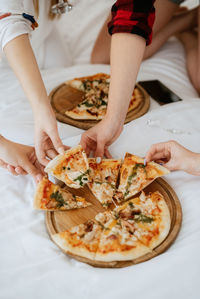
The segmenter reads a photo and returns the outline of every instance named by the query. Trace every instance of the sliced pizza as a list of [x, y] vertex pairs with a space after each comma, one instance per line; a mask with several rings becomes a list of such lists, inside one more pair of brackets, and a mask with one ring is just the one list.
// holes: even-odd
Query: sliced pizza
[[154, 180], [159, 177], [167, 174], [170, 172], [166, 168], [154, 162], [150, 162], [144, 165], [144, 159], [140, 157], [133, 155], [129, 153], [126, 153], [123, 163], [120, 170], [120, 181], [117, 192], [114, 197], [120, 202], [129, 198], [136, 194], [142, 190]]
[[121, 160], [109, 159], [103, 159], [100, 163], [96, 163], [96, 159], [92, 158], [88, 158], [89, 166], [89, 180], [88, 185], [91, 190], [95, 196], [101, 203], [104, 207], [108, 207], [111, 202], [112, 204], [112, 199], [116, 189], [116, 185], [119, 172], [119, 169], [121, 164]]
[[[65, 112], [65, 114], [71, 118], [75, 119], [86, 120], [99, 120], [103, 119], [106, 113], [108, 102], [108, 98], [110, 79], [109, 75], [101, 73], [95, 75], [86, 77], [78, 78], [65, 82], [72, 87], [80, 90], [86, 92], [81, 101], [77, 106], [72, 109]], [[138, 107], [142, 101], [142, 96], [140, 90], [136, 87], [133, 92], [130, 102], [128, 112]]]
[[113, 212], [116, 218], [121, 224], [122, 228], [125, 228], [137, 238], [143, 244], [152, 250], [164, 241], [168, 234], [170, 229], [171, 223], [170, 215], [169, 210], [165, 201], [162, 195], [158, 192], [154, 192], [146, 195], [143, 193], [138, 197], [131, 199], [121, 206], [117, 208], [115, 208]]
[[63, 232], [58, 233], [52, 236], [53, 239], [63, 251], [69, 254], [76, 255], [82, 257], [88, 258], [93, 260], [95, 256], [98, 246], [100, 237], [102, 230], [102, 226], [95, 220], [88, 220], [86, 223], [78, 225], [70, 229]]
[[61, 154], [57, 156], [52, 160], [48, 164], [45, 169], [46, 172], [54, 176], [65, 183], [67, 185], [72, 188], [78, 188], [82, 187], [88, 182], [89, 168], [88, 162], [86, 154], [80, 145], [77, 145], [79, 146], [70, 149], [63, 154]]
[[63, 190], [60, 186], [54, 184], [46, 178], [42, 178], [44, 179], [38, 184], [35, 194], [34, 201], [34, 208], [43, 210], [54, 211], [70, 210], [71, 209], [84, 208], [89, 206], [92, 205], [88, 202], [82, 197], [76, 196], [72, 194], [68, 191], [67, 190]]
[[107, 262], [128, 260], [132, 260], [151, 252], [151, 249], [138, 240], [138, 238], [131, 232], [121, 225], [121, 219], [112, 212], [108, 213], [104, 212], [105, 213], [99, 213], [95, 218], [98, 223], [101, 223], [103, 231], [102, 231], [97, 250], [96, 249], [95, 260]]

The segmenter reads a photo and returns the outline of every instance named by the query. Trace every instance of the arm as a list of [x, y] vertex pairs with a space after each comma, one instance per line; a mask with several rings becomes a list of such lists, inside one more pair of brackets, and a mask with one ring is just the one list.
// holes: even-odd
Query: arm
[[58, 134], [56, 119], [51, 107], [49, 101], [43, 81], [41, 77], [39, 69], [33, 52], [30, 44], [29, 39], [27, 34], [23, 34], [8, 42], [5, 46], [4, 49], [5, 54], [11, 66], [19, 80], [23, 88], [25, 93], [31, 104], [33, 111], [35, 123], [35, 140], [36, 152], [40, 162], [45, 166], [48, 162], [46, 156], [51, 158], [55, 156], [59, 152], [63, 152], [63, 146]]
[[[151, 39], [151, 29], [153, 24], [154, 16], [153, 1], [139, 0], [123, 0], [117, 1], [113, 8], [113, 18], [109, 25], [109, 31], [112, 35], [111, 44], [111, 79], [109, 93], [109, 98], [107, 112], [105, 118], [97, 125], [83, 134], [80, 142], [88, 154], [91, 151], [95, 152], [95, 156], [101, 157], [105, 154], [109, 158], [108, 146], [113, 143], [120, 134], [122, 130], [132, 93], [136, 80], [138, 72], [144, 53], [146, 42], [149, 43]], [[135, 6], [136, 12], [134, 16], [132, 11]], [[144, 7], [146, 7], [146, 11], [144, 14]]]

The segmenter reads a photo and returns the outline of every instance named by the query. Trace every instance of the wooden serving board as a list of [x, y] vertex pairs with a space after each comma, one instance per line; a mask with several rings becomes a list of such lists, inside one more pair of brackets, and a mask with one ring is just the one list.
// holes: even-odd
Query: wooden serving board
[[[68, 84], [64, 83], [57, 87], [52, 90], [49, 96], [51, 104], [56, 116], [57, 120], [82, 129], [87, 130], [95, 125], [100, 121], [90, 120], [76, 120], [69, 117], [65, 115], [65, 111], [69, 110], [75, 107], [82, 101], [82, 97], [84, 94], [84, 92], [75, 89], [71, 87]], [[134, 109], [128, 112], [125, 121], [127, 123], [143, 115], [148, 111], [150, 104], [150, 98], [146, 91], [138, 84], [135, 86], [140, 90], [142, 99], [141, 103]]]
[[[166, 202], [168, 206], [170, 212], [171, 222], [171, 226], [170, 231], [167, 237], [158, 247], [154, 248], [152, 252], [140, 257], [130, 261], [99, 262], [85, 258], [70, 254], [69, 255], [78, 260], [82, 262], [87, 263], [93, 266], [98, 267], [117, 268], [124, 267], [136, 264], [146, 261], [164, 252], [173, 243], [177, 236], [181, 226], [182, 220], [182, 211], [180, 203], [178, 198], [173, 189], [163, 179], [159, 178], [143, 190], [146, 192], [150, 192], [159, 191], [163, 195]], [[67, 211], [46, 212], [46, 224], [47, 230], [51, 239], [52, 239], [52, 235], [70, 228], [74, 226], [85, 222], [90, 219], [94, 219], [97, 213], [105, 211], [105, 210], [99, 202], [94, 196], [91, 192], [87, 186], [77, 190], [66, 187], [67, 190], [72, 191], [76, 195], [82, 196], [86, 198], [86, 200], [92, 203], [92, 206], [85, 208]], [[65, 254], [66, 252], [60, 248]]]

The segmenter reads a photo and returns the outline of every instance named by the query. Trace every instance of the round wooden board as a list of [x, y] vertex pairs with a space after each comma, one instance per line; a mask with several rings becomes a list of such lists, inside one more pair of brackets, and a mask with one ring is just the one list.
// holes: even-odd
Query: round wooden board
[[[154, 248], [152, 252], [133, 260], [129, 261], [100, 262], [66, 253], [70, 256], [82, 262], [87, 263], [91, 265], [96, 267], [115, 268], [119, 268], [128, 266], [140, 263], [148, 260], [162, 253], [169, 248], [176, 238], [180, 229], [182, 221], [182, 211], [180, 203], [178, 198], [173, 189], [162, 179], [160, 177], [143, 190], [146, 192], [150, 192], [159, 191], [163, 195], [166, 202], [170, 211], [171, 223], [170, 231], [167, 237], [158, 247]], [[94, 219], [97, 213], [101, 212], [105, 210], [99, 202], [94, 196], [91, 192], [87, 186], [77, 190], [73, 189], [74, 194], [85, 197], [88, 201], [92, 203], [92, 206], [86, 208], [67, 211], [46, 212], [46, 224], [47, 230], [51, 239], [54, 234], [61, 232], [74, 226], [85, 222], [89, 219]], [[67, 190], [72, 191], [72, 189], [66, 187]], [[65, 254], [66, 252], [60, 248]]]
[[[55, 113], [57, 120], [62, 122], [82, 129], [87, 130], [97, 124], [100, 121], [90, 120], [76, 120], [69, 117], [64, 112], [73, 108], [82, 101], [82, 97], [84, 92], [77, 90], [64, 83], [57, 87], [52, 90], [49, 96], [51, 104]], [[146, 91], [138, 84], [135, 86], [141, 91], [142, 100], [140, 104], [134, 109], [128, 112], [125, 121], [127, 123], [135, 119], [140, 117], [145, 114], [148, 110], [150, 105], [150, 98]], [[70, 90], [73, 89], [73, 92]]]

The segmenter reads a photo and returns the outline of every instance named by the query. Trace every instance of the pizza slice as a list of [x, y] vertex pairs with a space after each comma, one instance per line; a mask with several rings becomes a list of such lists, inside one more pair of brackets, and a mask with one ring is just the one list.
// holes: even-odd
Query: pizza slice
[[107, 159], [103, 160], [98, 164], [96, 163], [96, 159], [94, 158], [89, 158], [88, 160], [89, 164], [89, 168], [90, 172], [88, 186], [95, 196], [100, 202], [104, 207], [108, 207], [111, 202], [112, 204], [112, 198], [115, 192], [116, 188], [116, 184], [119, 172], [119, 169], [121, 164], [121, 160]]
[[72, 188], [78, 188], [82, 187], [88, 182], [89, 168], [88, 162], [86, 154], [82, 148], [81, 145], [77, 145], [79, 146], [70, 149], [63, 154], [61, 154], [57, 156], [52, 160], [48, 164], [45, 169], [46, 172], [54, 176], [65, 183], [67, 185]]
[[136, 194], [142, 190], [154, 180], [159, 177], [167, 174], [170, 172], [166, 168], [154, 162], [150, 162], [144, 165], [144, 159], [140, 157], [133, 155], [129, 153], [126, 153], [123, 164], [122, 164], [120, 172], [120, 181], [117, 192], [114, 197], [120, 202], [129, 198]]
[[61, 232], [52, 236], [53, 239], [63, 251], [69, 254], [76, 255], [82, 257], [88, 258], [93, 260], [95, 256], [97, 248], [98, 248], [99, 241], [102, 230], [102, 226], [95, 220], [88, 220], [86, 223], [78, 225], [70, 229], [63, 232]]
[[158, 192], [154, 192], [147, 195], [143, 193], [138, 197], [131, 199], [121, 206], [115, 209], [113, 212], [115, 216], [120, 222], [122, 227], [127, 229], [131, 233], [143, 244], [152, 250], [164, 241], [168, 234], [170, 229], [171, 223], [170, 215], [169, 210], [165, 201], [162, 195]]
[[99, 261], [110, 262], [115, 261], [132, 260], [151, 252], [151, 249], [138, 240], [138, 238], [131, 232], [122, 226], [120, 218], [116, 217], [115, 213], [111, 212], [105, 212], [103, 213], [99, 213], [95, 218], [98, 223], [101, 223], [102, 228], [102, 232], [100, 238], [97, 250], [96, 249], [95, 260]]
[[43, 210], [54, 211], [70, 210], [71, 209], [83, 208], [92, 205], [88, 202], [83, 198], [72, 194], [68, 191], [61, 188], [57, 185], [54, 184], [46, 178], [42, 178], [44, 179], [38, 184], [35, 194], [34, 201], [34, 208]]

